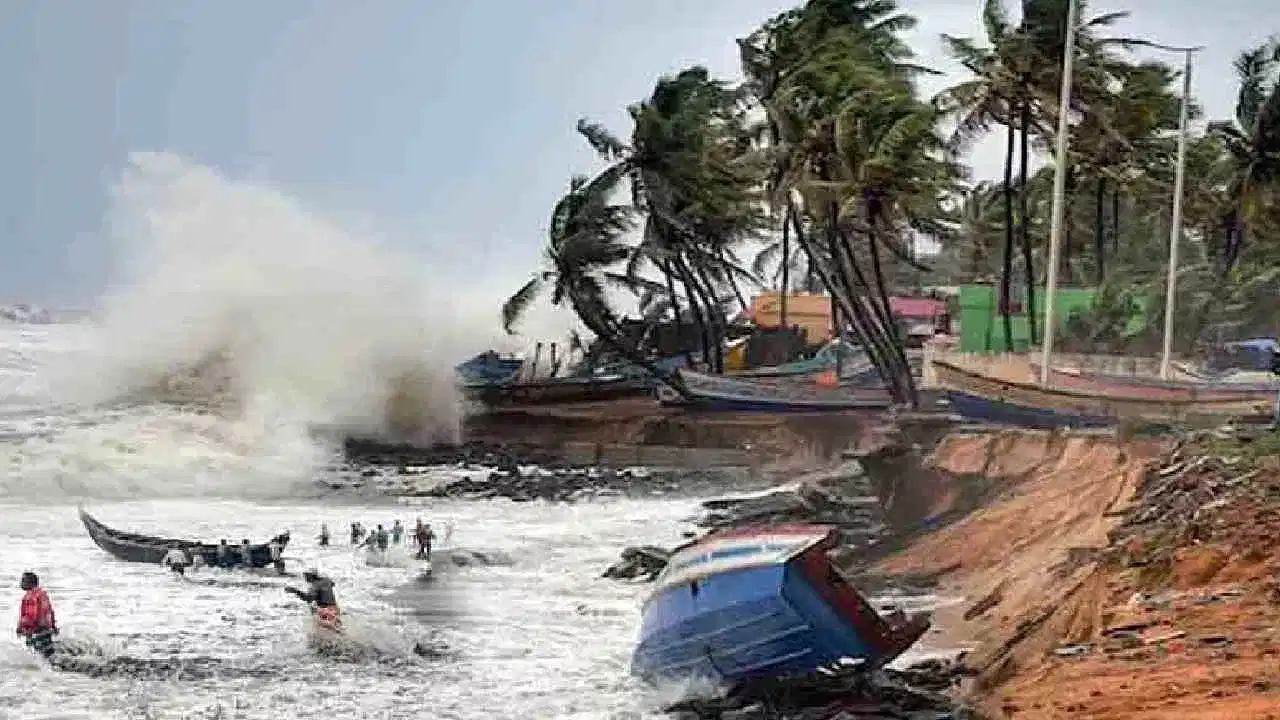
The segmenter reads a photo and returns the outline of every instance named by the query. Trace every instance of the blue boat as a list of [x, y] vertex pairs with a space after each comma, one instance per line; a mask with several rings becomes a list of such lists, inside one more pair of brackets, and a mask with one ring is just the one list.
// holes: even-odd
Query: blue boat
[[926, 617], [882, 616], [840, 575], [827, 557], [838, 541], [838, 531], [831, 526], [776, 525], [747, 528], [712, 535], [675, 551], [643, 608], [640, 638], [632, 659], [632, 673], [652, 682], [703, 679], [730, 685], [748, 680], [806, 674], [827, 667], [857, 663], [870, 670], [890, 662], [917, 641], [930, 626]]
[[500, 356], [497, 352], [491, 350], [480, 354], [468, 360], [455, 366], [455, 372], [467, 383], [503, 382], [514, 378], [523, 366], [523, 361], [517, 358], [505, 357]]
[[701, 410], [725, 412], [834, 412], [886, 408], [892, 403], [884, 388], [870, 387], [822, 387], [812, 378], [749, 379], [738, 377], [708, 375], [680, 367], [675, 373], [683, 384], [687, 396], [683, 397], [668, 388], [658, 388], [658, 400], [665, 405], [680, 405]]
[[1107, 427], [1116, 423], [1116, 419], [1064, 413], [1050, 409], [1025, 406], [1004, 401], [984, 398], [965, 392], [950, 390], [945, 393], [949, 404], [954, 412], [967, 420], [984, 423], [1007, 425], [1036, 429]]
[[838, 359], [843, 366], [859, 366], [867, 363], [867, 354], [862, 348], [840, 341], [831, 341], [817, 351], [812, 358], [794, 361], [774, 366], [769, 366], [740, 371], [734, 374], [739, 377], [781, 377], [814, 374], [835, 368]]

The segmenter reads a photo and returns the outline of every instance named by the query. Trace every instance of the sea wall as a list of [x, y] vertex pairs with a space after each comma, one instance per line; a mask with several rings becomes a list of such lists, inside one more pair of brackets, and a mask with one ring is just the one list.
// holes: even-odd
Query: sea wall
[[[891, 421], [874, 412], [826, 413], [699, 413], [663, 408], [647, 397], [616, 402], [504, 409], [470, 415], [463, 428], [466, 441], [502, 445], [532, 446], [567, 463], [615, 467], [641, 465], [681, 466], [762, 465], [785, 459], [810, 459], [815, 465], [871, 443], [877, 444], [886, 431], [904, 423]], [[929, 443], [940, 418], [931, 422], [905, 423]]]

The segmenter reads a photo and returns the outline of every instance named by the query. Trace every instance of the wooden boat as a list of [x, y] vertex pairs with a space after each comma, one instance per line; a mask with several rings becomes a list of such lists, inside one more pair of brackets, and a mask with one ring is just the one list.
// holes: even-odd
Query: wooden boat
[[[90, 537], [97, 546], [118, 559], [130, 562], [160, 564], [169, 551], [176, 545], [190, 553], [193, 558], [198, 557], [208, 566], [218, 566], [218, 545], [193, 541], [158, 537], [126, 532], [110, 528], [88, 514], [84, 509], [80, 507], [79, 516]], [[254, 568], [264, 568], [273, 564], [271, 551], [268, 544], [250, 545], [249, 565]], [[278, 542], [281, 552], [287, 545], [291, 535], [286, 531], [272, 540]], [[233, 556], [239, 561], [240, 550], [238, 545], [233, 548]]]
[[751, 412], [797, 412], [842, 411], [885, 408], [891, 404], [888, 394], [881, 388], [874, 388], [822, 387], [813, 382], [781, 382], [704, 374], [681, 368], [677, 373], [690, 397], [682, 398], [671, 391], [659, 392], [659, 400], [664, 404], [679, 404], [703, 410]]
[[[939, 385], [950, 393], [958, 392], [991, 403], [1001, 403], [1000, 410], [991, 410], [993, 414], [1013, 407], [1020, 411], [1051, 411], [1058, 416], [1098, 419], [1135, 419], [1156, 422], [1183, 423], [1206, 418], [1269, 416], [1272, 412], [1272, 400], [1248, 397], [1223, 399], [1155, 399], [1132, 394], [1101, 393], [1048, 389], [1028, 384], [1001, 380], [970, 372], [945, 362], [934, 361], [934, 373]], [[966, 406], [975, 412], [983, 410], [969, 400]], [[966, 398], [958, 396], [964, 406]]]
[[836, 368], [838, 355], [843, 366], [854, 367], [868, 364], [865, 350], [848, 344], [832, 342], [821, 348], [812, 358], [785, 363], [780, 365], [763, 367], [735, 372], [734, 376], [748, 378], [780, 377], [815, 374]]
[[1034, 429], [1107, 427], [1115, 424], [1116, 420], [1112, 418], [1082, 415], [1026, 406], [1000, 400], [988, 399], [960, 391], [948, 390], [945, 395], [953, 412], [970, 421], [1014, 426]]
[[485, 382], [504, 381], [514, 378], [520, 371], [524, 364], [523, 360], [512, 357], [503, 357], [491, 349], [455, 366], [455, 372], [465, 382]]
[[462, 390], [470, 398], [491, 407], [500, 406], [599, 401], [646, 394], [651, 391], [642, 380], [620, 374], [557, 378], [530, 381], [465, 383]]
[[632, 673], [652, 682], [699, 678], [732, 685], [747, 680], [811, 672], [845, 660], [859, 660], [870, 670], [892, 661], [921, 637], [930, 625], [925, 618], [881, 617], [832, 565], [827, 555], [840, 537], [835, 527], [816, 525], [777, 525], [746, 528], [716, 534], [677, 549], [643, 607], [640, 637], [632, 659]]
[[[1280, 385], [1251, 383], [1229, 384], [1171, 380], [1137, 376], [1119, 376], [1083, 371], [1075, 372], [1050, 367], [1049, 382], [1052, 388], [1090, 393], [1117, 394], [1161, 400], [1215, 401], [1249, 400], [1274, 401]], [[1039, 373], [1039, 367], [1033, 365], [1033, 370]]]

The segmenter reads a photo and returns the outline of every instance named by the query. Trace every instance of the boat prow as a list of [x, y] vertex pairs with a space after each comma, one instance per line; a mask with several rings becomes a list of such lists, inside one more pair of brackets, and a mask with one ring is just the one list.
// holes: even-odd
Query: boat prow
[[811, 673], [825, 667], [858, 663], [870, 670], [886, 665], [915, 643], [929, 627], [928, 619], [896, 613], [882, 617], [838, 572], [827, 556], [838, 540], [838, 531], [831, 526], [779, 525], [754, 527], [713, 535], [677, 550], [655, 584], [654, 591], [644, 605], [640, 640], [633, 655], [632, 672], [650, 681], [704, 679], [732, 685], [747, 680]]

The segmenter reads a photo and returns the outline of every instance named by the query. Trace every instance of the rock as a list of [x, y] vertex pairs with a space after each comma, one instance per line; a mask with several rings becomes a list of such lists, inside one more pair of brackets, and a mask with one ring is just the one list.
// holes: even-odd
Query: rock
[[623, 580], [634, 580], [651, 581], [655, 579], [665, 567], [671, 555], [671, 551], [666, 549], [654, 546], [639, 546], [626, 548], [621, 554], [621, 559], [605, 571], [601, 577]]

